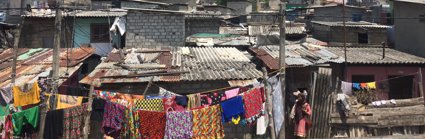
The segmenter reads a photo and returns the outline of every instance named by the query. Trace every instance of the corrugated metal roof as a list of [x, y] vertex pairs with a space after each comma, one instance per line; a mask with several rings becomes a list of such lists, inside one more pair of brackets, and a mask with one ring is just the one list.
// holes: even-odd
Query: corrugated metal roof
[[[288, 67], [293, 67], [306, 66], [331, 62], [341, 63], [344, 59], [328, 51], [322, 47], [315, 45], [307, 43], [300, 44], [291, 44], [285, 46], [285, 56], [286, 54], [285, 62]], [[250, 50], [255, 53], [256, 57], [263, 61], [264, 64], [269, 68], [274, 70], [279, 69], [279, 46], [275, 45], [269, 45], [265, 46], [261, 46], [257, 48], [251, 48]]]
[[[360, 48], [347, 48], [347, 62], [353, 64], [424, 64], [425, 62], [425, 58], [423, 58], [406, 53], [396, 50], [390, 48], [386, 48], [385, 51], [385, 58], [383, 58], [383, 49], [381, 48], [377, 48], [364, 47]], [[328, 47], [327, 50], [343, 58], [344, 56], [344, 48], [338, 47]]]
[[393, 1], [403, 2], [414, 3], [421, 4], [425, 4], [425, 0], [395, 0]]
[[[353, 27], [370, 28], [391, 28], [390, 26], [377, 24], [375, 23], [366, 22], [364, 21], [356, 22], [348, 21], [350, 22], [346, 22], [346, 27]], [[314, 24], [316, 24], [328, 26], [335, 27], [342, 27], [343, 25], [343, 23], [341, 22], [334, 22], [318, 21], [312, 21], [314, 27]]]
[[[119, 10], [103, 11], [98, 10], [94, 11], [85, 11], [67, 12], [63, 12], [63, 16], [69, 16], [73, 17], [74, 16], [83, 18], [86, 17], [119, 17], [127, 15], [127, 11], [125, 10]], [[55, 11], [50, 11], [52, 12], [33, 12], [26, 15], [22, 15], [23, 17], [42, 18], [53, 18], [57, 15], [55, 15]]]
[[[105, 61], [98, 65], [95, 70], [86, 77], [80, 81], [80, 83], [96, 85], [98, 86], [103, 83], [144, 82], [148, 82], [153, 78], [153, 82], [161, 81], [166, 82], [189, 81], [229, 80], [246, 80], [260, 78], [263, 74], [255, 68], [256, 65], [240, 51], [235, 48], [207, 47], [198, 48], [188, 47], [179, 47], [179, 48], [155, 50], [149, 50], [145, 48], [126, 50], [128, 53], [124, 60], [124, 61], [128, 61], [129, 55], [139, 55], [140, 59], [145, 59], [146, 57], [153, 57], [153, 53], [160, 52], [158, 60], [150, 63], [162, 64], [166, 65], [166, 69], [160, 68], [147, 69], [139, 66], [143, 64], [136, 64], [138, 60], [130, 62], [134, 65], [138, 65], [139, 69], [125, 69], [119, 66], [113, 66], [118, 62], [111, 62], [111, 60]], [[141, 77], [120, 77], [122, 76], [135, 75], [154, 72], [187, 72], [189, 73], [184, 73], [169, 75], [164, 75]], [[109, 56], [116, 57], [114, 53], [118, 53], [118, 51], [113, 51]]]
[[[248, 34], [251, 36], [261, 35], [265, 35], [280, 34], [279, 29], [280, 28], [276, 25], [249, 25], [248, 28]], [[286, 28], [285, 27], [285, 32], [287, 35], [304, 34], [306, 33], [305, 24], [303, 23], [289, 23], [285, 24]]]

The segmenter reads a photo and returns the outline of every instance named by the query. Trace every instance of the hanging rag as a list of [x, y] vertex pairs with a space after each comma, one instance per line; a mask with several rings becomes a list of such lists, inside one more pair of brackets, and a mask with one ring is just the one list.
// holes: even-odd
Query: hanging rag
[[223, 122], [227, 122], [232, 121], [232, 118], [236, 118], [244, 115], [244, 111], [243, 102], [242, 96], [238, 96], [236, 97], [231, 99], [220, 103], [222, 110], [222, 118]]
[[262, 107], [262, 101], [261, 92], [260, 88], [255, 88], [250, 91], [244, 94], [243, 97], [245, 112], [245, 118], [247, 118], [248, 123], [250, 123], [254, 122], [256, 116], [258, 116], [261, 112], [263, 108]]
[[167, 98], [163, 98], [163, 102], [162, 100], [164, 109], [166, 112], [173, 111], [174, 111], [174, 108], [176, 104], [175, 101], [175, 96]]
[[0, 98], [1, 96], [0, 100], [0, 104], [3, 106], [8, 105], [6, 104], [10, 104], [10, 103], [13, 99], [12, 87], [4, 87], [6, 88], [1, 88], [0, 91], [0, 95], [1, 93]]
[[7, 115], [5, 116], [0, 116], [0, 138], [3, 139], [9, 139], [13, 138], [13, 128], [12, 117], [11, 115]]
[[64, 118], [63, 129], [64, 127], [63, 135], [63, 139], [79, 139], [83, 137], [84, 135], [83, 136], [84, 117], [86, 113], [87, 115], [87, 103], [86, 103], [79, 106], [71, 107], [72, 108], [63, 109], [64, 111]]
[[62, 109], [58, 110], [56, 110], [48, 111], [46, 115], [45, 122], [45, 129], [43, 137], [45, 139], [57, 139], [63, 135], [64, 114], [64, 110]]
[[360, 83], [361, 90], [362, 89], [367, 89], [367, 84], [365, 83]]
[[138, 110], [142, 110], [157, 111], [164, 111], [164, 107], [163, 105], [162, 98], [158, 99], [136, 99], [134, 102], [134, 108]]
[[225, 91], [226, 99], [229, 99], [237, 96], [239, 92], [240, 88], [236, 88], [229, 90]]
[[270, 89], [266, 89], [269, 91], [271, 91], [272, 95], [273, 112], [273, 116], [275, 129], [275, 133], [277, 134], [280, 132], [281, 128], [284, 123], [284, 115], [281, 113], [285, 113], [284, 110], [284, 106], [282, 96], [283, 93], [282, 92], [281, 83], [276, 75], [268, 79], [267, 81], [270, 85]]
[[13, 132], [15, 136], [17, 136], [21, 135], [21, 133], [25, 132], [23, 129], [24, 125], [28, 124], [29, 125], [34, 129], [36, 129], [38, 125], [39, 119], [39, 106], [35, 106], [35, 107], [12, 114], [13, 126]]
[[366, 83], [368, 88], [371, 89], [376, 89], [376, 82], [368, 82], [370, 83]]
[[192, 113], [189, 111], [181, 111], [177, 112], [167, 112], [166, 117], [166, 118], [165, 139], [190, 139], [193, 133], [192, 130], [193, 123], [192, 120]]
[[213, 105], [215, 106], [210, 106], [205, 108], [197, 109], [192, 111], [193, 115], [193, 124], [192, 131], [193, 129], [193, 134], [192, 138], [194, 139], [215, 138], [223, 138], [224, 136], [224, 131], [221, 119], [221, 109], [219, 105]]
[[188, 110], [200, 107], [201, 105], [201, 101], [200, 94], [199, 93], [195, 94], [187, 95], [188, 99], [188, 103], [187, 110]]
[[56, 109], [63, 109], [77, 106], [82, 104], [83, 97], [79, 96], [60, 95], [57, 95], [57, 105]]
[[361, 89], [360, 84], [361, 83], [352, 83], [353, 87], [353, 89], [358, 90], [360, 90]]
[[121, 105], [115, 104], [109, 101], [106, 101], [105, 104], [103, 119], [102, 124], [102, 129], [105, 134], [110, 135], [115, 135], [121, 131], [123, 122], [124, 122], [125, 107]]
[[223, 92], [212, 92], [214, 93], [203, 94], [205, 95], [201, 96], [201, 105], [204, 106], [214, 105], [218, 104], [226, 99], [225, 93]]
[[36, 104], [40, 102], [40, 89], [38, 85], [38, 82], [35, 82], [32, 86], [32, 87], [29, 91], [25, 92], [21, 90], [19, 86], [13, 86], [13, 94], [14, 106], [24, 106], [34, 104]]
[[163, 139], [165, 135], [166, 118], [166, 114], [165, 112], [147, 111], [143, 110], [139, 110], [138, 112], [140, 119], [140, 133], [142, 137], [142, 138], [151, 139]]
[[352, 83], [341, 81], [341, 89], [343, 93], [347, 95], [351, 95], [352, 94], [352, 90], [353, 86]]
[[257, 119], [256, 130], [256, 134], [259, 135], [264, 135], [266, 133], [267, 125], [266, 121], [265, 116], [261, 116], [261, 117]]

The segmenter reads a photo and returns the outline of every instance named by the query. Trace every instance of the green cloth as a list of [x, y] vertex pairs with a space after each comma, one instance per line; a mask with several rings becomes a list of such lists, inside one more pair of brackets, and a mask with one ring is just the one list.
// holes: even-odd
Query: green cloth
[[6, 106], [1, 106], [0, 104], [0, 116], [5, 116], [10, 114], [9, 105], [8, 103]]
[[26, 124], [28, 124], [32, 125], [33, 128], [36, 128], [38, 124], [39, 118], [39, 108], [40, 107], [36, 106], [35, 107], [12, 114], [13, 128], [14, 135], [21, 135], [23, 126]]

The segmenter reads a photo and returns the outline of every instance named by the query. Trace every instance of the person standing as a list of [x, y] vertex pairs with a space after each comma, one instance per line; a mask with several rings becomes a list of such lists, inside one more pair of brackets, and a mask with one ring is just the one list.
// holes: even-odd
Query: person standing
[[293, 95], [297, 96], [297, 100], [292, 109], [290, 117], [293, 120], [294, 124], [294, 134], [296, 137], [303, 138], [307, 136], [308, 130], [312, 127], [311, 120], [309, 119], [312, 114], [310, 106], [307, 102], [306, 99], [306, 94], [298, 91], [293, 93], [295, 94]]

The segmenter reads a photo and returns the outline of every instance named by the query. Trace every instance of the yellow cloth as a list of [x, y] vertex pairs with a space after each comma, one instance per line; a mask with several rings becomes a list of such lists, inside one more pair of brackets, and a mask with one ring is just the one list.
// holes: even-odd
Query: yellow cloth
[[368, 84], [367, 82], [367, 87], [370, 89], [376, 89], [376, 82], [369, 82]]
[[238, 125], [241, 119], [241, 117], [239, 115], [238, 118], [235, 119], [233, 116], [232, 119], [233, 124]]
[[83, 97], [78, 96], [74, 96], [62, 95], [58, 94], [60, 95], [57, 95], [57, 105], [56, 109], [62, 109], [78, 106], [82, 104]]
[[14, 106], [16, 107], [20, 106], [24, 106], [34, 104], [36, 104], [40, 102], [40, 89], [37, 82], [35, 82], [32, 87], [28, 92], [24, 92], [18, 87], [20, 86], [13, 86], [12, 91], [13, 91], [14, 101]]

